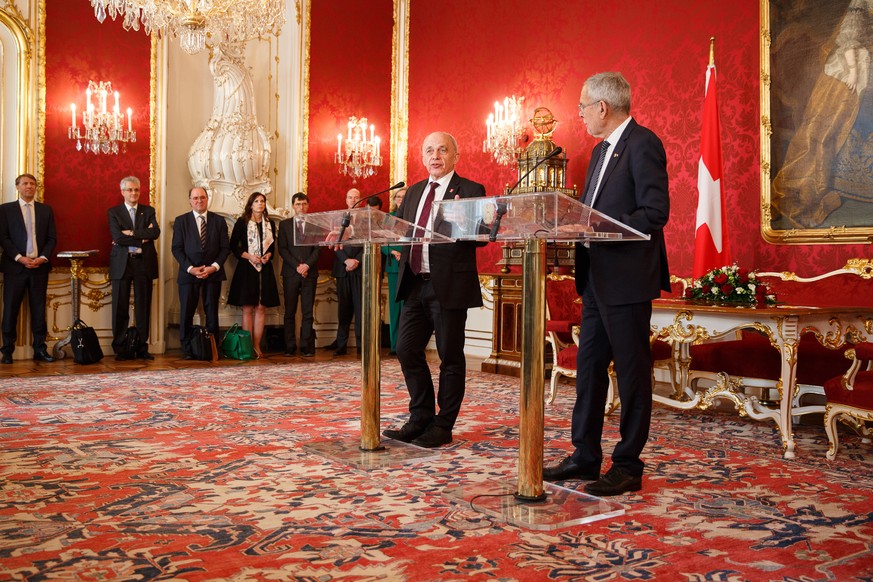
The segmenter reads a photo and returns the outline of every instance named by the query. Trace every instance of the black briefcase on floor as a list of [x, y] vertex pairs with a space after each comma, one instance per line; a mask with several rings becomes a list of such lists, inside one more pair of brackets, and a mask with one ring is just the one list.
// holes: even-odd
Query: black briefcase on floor
[[100, 361], [104, 356], [104, 354], [95, 331], [92, 327], [87, 326], [81, 319], [77, 319], [74, 323], [71, 329], [71, 346], [74, 362], [81, 364], [91, 364]]
[[218, 356], [215, 338], [205, 327], [196, 325], [191, 328], [189, 345], [191, 353], [196, 360], [209, 361], [218, 361]]

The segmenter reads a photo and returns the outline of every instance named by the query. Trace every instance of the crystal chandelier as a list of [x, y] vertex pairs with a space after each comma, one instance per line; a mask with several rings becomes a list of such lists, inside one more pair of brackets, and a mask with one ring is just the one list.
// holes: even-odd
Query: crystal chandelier
[[351, 177], [355, 180], [372, 176], [376, 174], [376, 168], [382, 165], [381, 150], [381, 138], [375, 135], [375, 125], [368, 125], [367, 118], [359, 118], [352, 116], [349, 119], [347, 136], [344, 143], [343, 135], [339, 133], [337, 138], [338, 142], [337, 150], [334, 161], [340, 165], [340, 173]]
[[240, 42], [270, 34], [278, 35], [285, 22], [285, 0], [90, 0], [97, 19], [102, 23], [108, 14], [114, 21], [118, 15], [122, 16], [124, 30], [139, 30], [141, 21], [145, 34], [157, 32], [159, 36], [167, 32], [174, 37], [180, 37], [180, 45], [188, 54], [195, 54], [204, 49], [208, 37], [211, 43]]
[[[86, 106], [81, 115], [81, 128], [78, 122], [75, 103], [71, 104], [71, 125], [68, 129], [68, 137], [72, 140], [76, 140], [76, 150], [98, 154], [117, 154], [121, 151], [126, 152], [126, 144], [136, 142], [136, 132], [132, 131], [131, 108], [126, 109], [126, 131], [125, 128], [125, 118], [120, 109], [119, 102], [120, 95], [117, 91], [113, 93], [111, 83], [102, 81], [98, 84], [91, 80], [86, 91]], [[114, 95], [114, 105], [110, 111], [107, 103], [110, 95]]]
[[483, 152], [492, 153], [495, 161], [502, 165], [514, 164], [521, 149], [517, 143], [524, 133], [522, 121], [522, 105], [525, 97], [517, 98], [513, 95], [504, 99], [503, 103], [495, 102], [495, 111], [491, 113], [486, 121], [486, 139], [483, 143]]

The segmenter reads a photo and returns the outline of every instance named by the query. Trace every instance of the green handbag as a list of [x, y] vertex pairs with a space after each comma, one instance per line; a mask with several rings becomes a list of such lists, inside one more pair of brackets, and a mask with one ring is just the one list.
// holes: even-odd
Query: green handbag
[[222, 351], [226, 357], [234, 359], [243, 360], [254, 359], [254, 354], [252, 338], [250, 332], [240, 328], [238, 324], [233, 324], [226, 332], [223, 337], [221, 344]]

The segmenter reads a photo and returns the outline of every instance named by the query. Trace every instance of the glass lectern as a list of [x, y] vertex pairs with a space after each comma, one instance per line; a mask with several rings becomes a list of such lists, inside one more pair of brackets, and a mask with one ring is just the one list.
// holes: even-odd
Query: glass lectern
[[388, 448], [382, 445], [379, 427], [380, 419], [380, 322], [380, 289], [379, 266], [381, 258], [381, 244], [403, 245], [449, 243], [451, 239], [368, 206], [351, 210], [311, 213], [294, 217], [294, 239], [296, 245], [313, 245], [333, 247], [340, 245], [358, 245], [364, 247], [362, 265], [362, 321], [354, 323], [361, 326], [361, 424], [360, 447], [355, 447], [344, 441], [325, 441], [309, 444], [303, 448], [359, 466], [377, 466], [434, 456], [439, 453], [400, 443]]
[[544, 530], [601, 519], [625, 513], [621, 505], [558, 486], [543, 483], [544, 371], [546, 241], [579, 241], [591, 244], [614, 244], [622, 241], [647, 240], [649, 236], [633, 229], [558, 191], [504, 196], [440, 201], [434, 204], [435, 230], [457, 240], [523, 242], [522, 356], [520, 382], [518, 484], [482, 483], [456, 487], [447, 491], [447, 495], [475, 504], [477, 509], [521, 526]]

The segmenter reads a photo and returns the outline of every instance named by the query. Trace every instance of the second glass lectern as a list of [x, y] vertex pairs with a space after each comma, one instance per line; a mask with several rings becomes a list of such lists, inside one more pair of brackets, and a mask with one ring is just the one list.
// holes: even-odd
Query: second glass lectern
[[381, 257], [380, 249], [382, 244], [401, 245], [451, 243], [451, 238], [438, 234], [376, 209], [367, 206], [350, 210], [311, 213], [294, 217], [294, 240], [296, 245], [312, 245], [333, 247], [339, 245], [356, 245], [364, 247], [362, 266], [362, 321], [354, 323], [361, 326], [361, 431], [359, 447], [350, 446], [346, 441], [323, 441], [305, 446], [310, 450], [360, 466], [378, 466], [414, 458], [434, 456], [434, 452], [399, 443], [390, 450], [382, 445], [379, 427], [380, 419], [380, 333], [381, 329], [379, 268]]
[[520, 242], [524, 243], [522, 314], [522, 357], [520, 379], [518, 484], [483, 483], [452, 488], [447, 495], [472, 503], [475, 499], [477, 509], [521, 526], [544, 530], [593, 521], [623, 514], [622, 505], [554, 485], [543, 483], [545, 305], [546, 259], [546, 241], [577, 241], [592, 244], [617, 244], [622, 241], [649, 240], [649, 236], [597, 211], [562, 193], [553, 191], [527, 194], [440, 201], [434, 204], [435, 221], [435, 230], [457, 240]]

